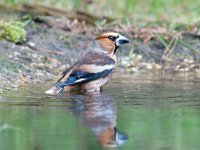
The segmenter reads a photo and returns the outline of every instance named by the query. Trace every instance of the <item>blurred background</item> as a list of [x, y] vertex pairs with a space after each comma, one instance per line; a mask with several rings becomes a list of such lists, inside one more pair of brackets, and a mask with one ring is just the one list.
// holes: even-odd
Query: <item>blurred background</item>
[[196, 23], [200, 20], [200, 15], [199, 17], [200, 11], [199, 7], [200, 5], [200, 0], [143, 0], [100, 0], [102, 1], [94, 0], [0, 0], [4, 3], [9, 4], [34, 4], [32, 5], [39, 4], [49, 6], [62, 9], [66, 11], [70, 11], [79, 10], [95, 15], [100, 16], [108, 16], [114, 18], [127, 18], [139, 20], [163, 21], [172, 22], [179, 22], [187, 24]]

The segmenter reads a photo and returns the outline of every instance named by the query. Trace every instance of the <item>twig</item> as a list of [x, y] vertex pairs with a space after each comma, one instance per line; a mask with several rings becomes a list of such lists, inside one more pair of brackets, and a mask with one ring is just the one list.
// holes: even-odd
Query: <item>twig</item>
[[[179, 38], [175, 36], [174, 38], [173, 36], [173, 41], [170, 47], [171, 47], [171, 48], [167, 55], [170, 56], [168, 55], [172, 54], [173, 51], [177, 43], [178, 39]], [[171, 42], [170, 41], [170, 43], [171, 43]]]
[[27, 43], [26, 46], [28, 46], [30, 49], [38, 51], [45, 52], [57, 55], [62, 56], [64, 56], [64, 53], [57, 51], [55, 51], [43, 48], [36, 47], [31, 45]]
[[168, 44], [166, 49], [165, 50], [164, 55], [168, 55], [171, 54], [177, 42], [178, 37], [174, 36], [173, 36], [170, 41], [169, 44]]

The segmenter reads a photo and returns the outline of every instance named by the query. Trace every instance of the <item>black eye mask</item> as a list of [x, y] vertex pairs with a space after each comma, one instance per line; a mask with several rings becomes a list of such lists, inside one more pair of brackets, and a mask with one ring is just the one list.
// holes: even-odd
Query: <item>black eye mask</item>
[[114, 42], [116, 41], [116, 40], [119, 36], [116, 37], [112, 36], [108, 36], [108, 39]]

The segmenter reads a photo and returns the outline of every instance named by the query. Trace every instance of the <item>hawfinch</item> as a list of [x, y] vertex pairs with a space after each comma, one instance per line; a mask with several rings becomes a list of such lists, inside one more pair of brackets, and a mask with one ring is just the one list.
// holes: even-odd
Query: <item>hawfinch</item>
[[100, 91], [100, 90], [111, 78], [117, 64], [117, 60], [115, 54], [118, 48], [122, 45], [129, 42], [129, 40], [125, 37], [117, 33], [113, 32], [107, 32], [109, 33], [104, 33], [97, 37], [94, 42], [91, 51], [90, 51], [71, 66], [67, 69], [64, 71], [62, 76], [54, 85], [51, 89], [46, 91], [45, 93], [54, 95], [59, 93], [63, 93], [64, 91], [68, 91], [76, 87], [78, 87], [83, 90], [91, 92]]

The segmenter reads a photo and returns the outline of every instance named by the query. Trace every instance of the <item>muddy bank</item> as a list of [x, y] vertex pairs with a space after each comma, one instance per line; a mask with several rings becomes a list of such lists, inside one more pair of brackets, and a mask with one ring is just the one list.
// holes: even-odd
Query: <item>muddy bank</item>
[[56, 80], [57, 78], [63, 71], [66, 68], [78, 58], [81, 55], [85, 53], [89, 50], [92, 43], [92, 38], [94, 37], [85, 36], [85, 34], [81, 34], [68, 31], [59, 26], [60, 22], [64, 20], [64, 18], [57, 19], [53, 19], [47, 17], [48, 21], [54, 21], [58, 23], [53, 26], [49, 24], [33, 21], [26, 27], [27, 36], [26, 37], [26, 42], [16, 44], [11, 42], [5, 41], [0, 41], [0, 91], [9, 90], [11, 89], [14, 90], [21, 86], [25, 86], [31, 84], [40, 83], [46, 81], [52, 80], [52, 79]]
[[[159, 38], [152, 36], [153, 30], [149, 29], [150, 32], [140, 32], [143, 30], [136, 31], [134, 26], [128, 25], [120, 26], [117, 24], [102, 26], [87, 24], [83, 21], [79, 21], [75, 19], [70, 19], [66, 17], [51, 17], [42, 16], [32, 19], [25, 28], [27, 34], [26, 38], [26, 42], [20, 42], [16, 44], [6, 41], [0, 41], [0, 92], [12, 89], [18, 89], [19, 87], [51, 80], [56, 80], [63, 70], [75, 61], [79, 57], [88, 51], [91, 47], [93, 39], [101, 32], [112, 30], [122, 33], [131, 39], [132, 43], [128, 44], [118, 51], [119, 66], [119, 70], [133, 73], [148, 72], [161, 71], [165, 73], [196, 72], [198, 75], [200, 71], [200, 40], [199, 36], [194, 36], [194, 34], [188, 34], [181, 37], [181, 43], [172, 45], [173, 47], [167, 51], [165, 43], [159, 40]], [[1, 18], [5, 20], [6, 16], [1, 14]], [[20, 18], [16, 14], [15, 18]], [[146, 37], [142, 37], [143, 33]], [[179, 41], [173, 41], [177, 43]]]

